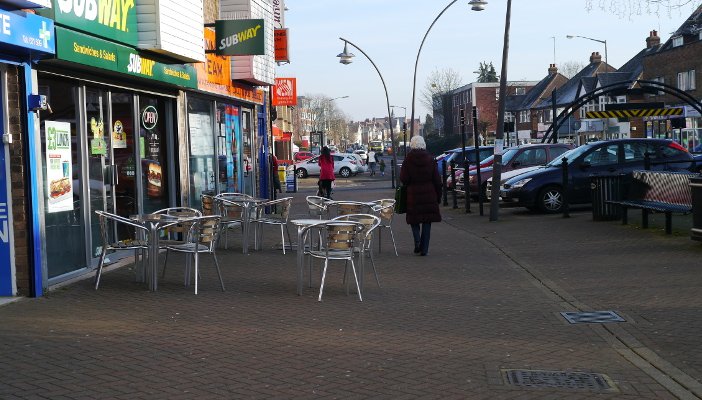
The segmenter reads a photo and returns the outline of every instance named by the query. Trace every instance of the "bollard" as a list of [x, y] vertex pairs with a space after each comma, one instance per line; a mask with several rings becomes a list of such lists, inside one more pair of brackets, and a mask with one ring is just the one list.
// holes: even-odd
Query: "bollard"
[[466, 159], [464, 162], [464, 170], [463, 175], [464, 181], [465, 203], [465, 213], [471, 213], [470, 204], [470, 184], [469, 164]]
[[453, 200], [453, 209], [457, 209], [458, 208], [457, 201], [457, 194], [455, 189], [456, 185], [455, 170], [455, 161], [451, 161], [450, 165], [451, 167], [451, 176], [453, 184], [452, 196]]
[[442, 161], [442, 186], [443, 202], [443, 206], [447, 206], [448, 205], [447, 192], [447, 182], [446, 165], [446, 161]]
[[567, 197], [568, 179], [568, 169], [567, 158], [563, 157], [562, 160], [562, 182], [563, 212], [563, 218], [569, 218], [569, 206]]
[[644, 155], [644, 170], [650, 170], [651, 168], [651, 153], [647, 152], [645, 152]]

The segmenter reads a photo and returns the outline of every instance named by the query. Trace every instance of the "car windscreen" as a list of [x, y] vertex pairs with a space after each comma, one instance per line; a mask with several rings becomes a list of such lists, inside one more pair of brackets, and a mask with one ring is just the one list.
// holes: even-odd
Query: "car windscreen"
[[572, 163], [578, 157], [591, 149], [593, 147], [590, 145], [583, 145], [573, 149], [572, 149], [564, 153], [559, 157], [555, 158], [546, 165], [552, 167], [558, 167], [562, 165], [562, 159], [566, 158], [568, 164]]

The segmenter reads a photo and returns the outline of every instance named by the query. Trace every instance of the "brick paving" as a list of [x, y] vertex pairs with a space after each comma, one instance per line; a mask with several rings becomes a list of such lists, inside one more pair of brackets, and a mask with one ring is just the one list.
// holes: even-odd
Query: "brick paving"
[[[382, 287], [378, 287], [368, 269], [363, 303], [352, 292], [347, 295], [342, 282], [343, 266], [330, 269], [322, 303], [317, 302], [318, 284], [296, 296], [295, 255], [275, 249], [280, 234], [273, 228], [266, 229], [263, 249], [243, 256], [237, 235], [233, 235], [229, 249], [218, 252], [227, 291], [221, 292], [211, 261], [205, 258], [199, 295], [182, 285], [183, 263], [181, 257], [169, 257], [169, 269], [155, 294], [134, 281], [131, 264], [104, 274], [99, 291], [92, 290], [92, 280], [81, 280], [52, 291], [42, 298], [17, 301], [0, 307], [0, 399], [175, 399], [302, 398], [591, 399], [654, 399], [701, 398], [702, 350], [698, 338], [702, 322], [701, 277], [698, 270], [702, 247], [682, 231], [667, 237], [655, 218], [649, 231], [615, 222], [593, 222], [589, 210], [573, 210], [571, 218], [532, 214], [520, 209], [501, 210], [499, 221], [491, 222], [484, 216], [443, 207], [444, 222], [433, 226], [429, 257], [413, 256], [411, 234], [402, 216], [395, 217], [394, 230], [400, 256], [395, 257], [387, 230], [382, 234], [382, 251], [375, 254]], [[504, 373], [507, 368], [605, 374], [615, 386], [609, 391], [556, 388], [532, 388], [508, 385]], [[388, 176], [339, 181], [333, 198], [363, 200], [392, 197]], [[628, 321], [615, 324], [568, 324], [559, 311], [615, 310]], [[293, 214], [305, 215], [304, 197], [314, 190], [303, 181], [293, 207]]]

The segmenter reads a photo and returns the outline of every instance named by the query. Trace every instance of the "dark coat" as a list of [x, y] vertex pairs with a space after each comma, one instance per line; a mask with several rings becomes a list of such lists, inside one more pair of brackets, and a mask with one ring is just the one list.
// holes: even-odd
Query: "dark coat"
[[400, 180], [403, 185], [407, 186], [407, 203], [406, 222], [409, 224], [415, 224], [429, 222], [441, 222], [441, 216], [439, 206], [442, 190], [442, 185], [435, 160], [426, 150], [414, 149], [408, 153], [403, 162], [400, 174]]

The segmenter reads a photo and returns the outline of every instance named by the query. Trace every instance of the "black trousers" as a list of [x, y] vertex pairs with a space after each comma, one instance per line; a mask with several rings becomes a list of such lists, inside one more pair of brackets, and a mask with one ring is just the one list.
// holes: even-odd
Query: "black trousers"
[[331, 198], [332, 180], [320, 180], [319, 183], [320, 192], [320, 196], [330, 199]]

